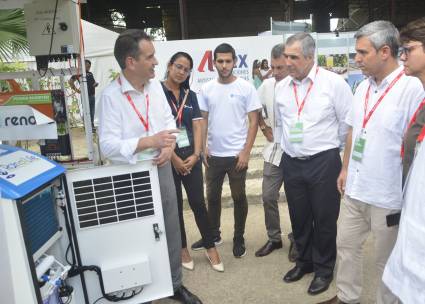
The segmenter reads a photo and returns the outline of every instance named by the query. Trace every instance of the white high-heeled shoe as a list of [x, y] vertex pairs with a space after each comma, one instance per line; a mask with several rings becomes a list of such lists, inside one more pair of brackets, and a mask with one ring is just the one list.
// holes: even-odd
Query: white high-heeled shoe
[[221, 262], [218, 264], [213, 264], [208, 254], [208, 252], [205, 252], [205, 254], [207, 258], [210, 263], [210, 264], [213, 269], [214, 270], [218, 272], [224, 272], [224, 266], [222, 262]]
[[189, 262], [182, 262], [182, 267], [186, 269], [191, 271], [194, 270], [194, 261], [192, 260]]

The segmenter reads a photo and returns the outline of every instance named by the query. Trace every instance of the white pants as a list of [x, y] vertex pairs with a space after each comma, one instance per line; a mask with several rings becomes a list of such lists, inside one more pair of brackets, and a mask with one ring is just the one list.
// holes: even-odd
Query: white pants
[[336, 286], [337, 288], [337, 295], [340, 300], [347, 303], [359, 303], [362, 290], [362, 284], [363, 246], [370, 232], [372, 232], [374, 238], [376, 274], [379, 279], [376, 302], [378, 304], [388, 304], [399, 303], [397, 299], [389, 290], [381, 280], [384, 268], [388, 258], [394, 246], [397, 236], [398, 230], [398, 226], [388, 227], [386, 223], [386, 215], [399, 212], [399, 210], [380, 208], [345, 196], [344, 201], [341, 207], [337, 238], [337, 261], [338, 259]]

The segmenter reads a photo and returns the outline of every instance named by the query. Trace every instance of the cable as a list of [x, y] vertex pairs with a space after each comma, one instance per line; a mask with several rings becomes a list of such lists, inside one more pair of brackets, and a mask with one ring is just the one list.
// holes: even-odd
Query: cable
[[94, 304], [98, 303], [100, 300], [104, 298], [103, 296], [99, 298], [94, 302], [92, 303]]
[[[52, 31], [51, 35], [50, 44], [49, 50], [48, 57], [47, 61], [51, 60], [50, 59], [53, 43], [53, 39], [55, 26], [56, 17], [57, 13], [57, 9], [59, 0], [56, 0], [54, 12], [53, 19]], [[39, 76], [42, 77], [44, 77], [47, 73], [48, 69], [47, 68], [42, 76], [40, 72], [39, 71]]]

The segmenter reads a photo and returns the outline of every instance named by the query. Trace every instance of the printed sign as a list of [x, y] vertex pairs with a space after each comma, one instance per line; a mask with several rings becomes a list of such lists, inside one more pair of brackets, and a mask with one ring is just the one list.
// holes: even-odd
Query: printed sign
[[23, 151], [15, 151], [17, 152], [10, 153], [0, 157], [0, 178], [16, 186], [26, 182], [39, 175], [55, 167], [53, 164], [33, 154]]

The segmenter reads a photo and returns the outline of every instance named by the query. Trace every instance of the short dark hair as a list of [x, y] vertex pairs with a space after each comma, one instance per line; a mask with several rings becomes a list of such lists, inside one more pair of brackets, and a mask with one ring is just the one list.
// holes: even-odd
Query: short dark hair
[[217, 58], [217, 54], [220, 53], [231, 53], [232, 55], [233, 60], [236, 60], [236, 55], [235, 50], [230, 44], [226, 43], [223, 43], [219, 45], [215, 48], [213, 55], [214, 55], [214, 62]]
[[[187, 59], [189, 61], [190, 65], [190, 69], [193, 69], [193, 60], [191, 56], [188, 53], [179, 51], [181, 52], [179, 52], [175, 53], [170, 59], [168, 65], [168, 67], [172, 65], [178, 58], [183, 57]], [[186, 89], [190, 89], [190, 85], [189, 82], [190, 78], [190, 74], [189, 74], [186, 79], [182, 84], [181, 82], [181, 87], [185, 88]], [[168, 77], [168, 69], [167, 72], [166, 77]]]
[[85, 63], [89, 64], [91, 67], [91, 61], [89, 59], [85, 59]]
[[423, 45], [424, 51], [425, 49], [425, 17], [422, 17], [407, 24], [400, 32], [400, 39], [402, 43], [405, 43], [411, 41], [418, 41], [422, 43]]
[[142, 40], [152, 41], [152, 38], [142, 30], [138, 29], [128, 29], [121, 33], [118, 37], [115, 43], [114, 50], [114, 55], [122, 70], [126, 68], [125, 62], [127, 57], [137, 58], [140, 54], [139, 46], [139, 42]]

